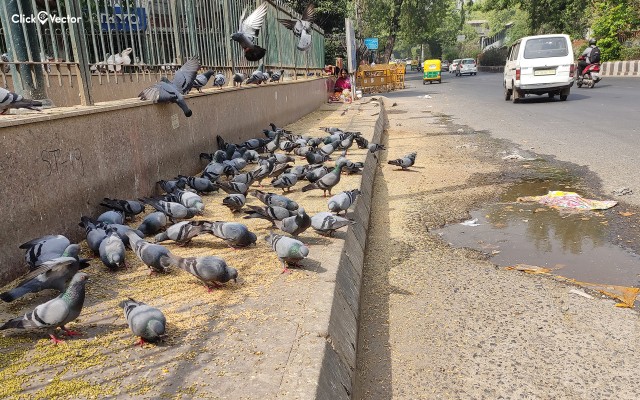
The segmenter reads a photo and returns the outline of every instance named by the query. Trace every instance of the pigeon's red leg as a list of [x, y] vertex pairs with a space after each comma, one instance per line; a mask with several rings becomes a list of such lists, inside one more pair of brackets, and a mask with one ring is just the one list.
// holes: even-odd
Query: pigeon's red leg
[[78, 331], [69, 330], [69, 329], [62, 327], [63, 330], [67, 336], [78, 336], [82, 335], [82, 333]]
[[141, 336], [139, 339], [134, 345], [140, 345], [142, 348], [143, 346], [146, 342], [145, 341]]
[[48, 335], [50, 336], [51, 340], [55, 346], [56, 345], [64, 342], [65, 341], [57, 338], [52, 334]]

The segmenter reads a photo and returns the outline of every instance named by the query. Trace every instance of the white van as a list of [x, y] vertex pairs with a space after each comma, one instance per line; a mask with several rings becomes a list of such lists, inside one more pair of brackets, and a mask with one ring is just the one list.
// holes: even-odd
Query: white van
[[551, 98], [558, 94], [562, 101], [566, 100], [575, 79], [575, 65], [572, 45], [569, 36], [564, 34], [543, 35], [524, 37], [515, 42], [510, 48], [504, 69], [504, 78], [503, 82], [505, 98], [508, 102], [512, 97], [514, 104], [529, 94], [541, 95], [546, 94]]

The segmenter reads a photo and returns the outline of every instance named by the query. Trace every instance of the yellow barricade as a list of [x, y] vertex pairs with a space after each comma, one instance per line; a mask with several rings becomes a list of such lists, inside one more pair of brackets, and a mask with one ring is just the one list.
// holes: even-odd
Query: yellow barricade
[[377, 64], [373, 66], [361, 65], [358, 69], [356, 76], [356, 87], [364, 93], [381, 93], [404, 88], [404, 78], [406, 70], [406, 63], [399, 64]]

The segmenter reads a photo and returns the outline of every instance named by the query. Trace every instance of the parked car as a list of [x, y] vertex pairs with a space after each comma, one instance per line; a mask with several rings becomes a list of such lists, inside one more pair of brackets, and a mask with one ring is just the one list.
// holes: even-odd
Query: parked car
[[447, 60], [443, 60], [441, 63], [441, 70], [442, 72], [446, 72], [449, 71], [449, 62]]
[[460, 59], [454, 59], [451, 63], [449, 67], [449, 73], [452, 73], [456, 71], [458, 63], [462, 60]]
[[475, 59], [470, 58], [466, 58], [459, 61], [456, 73], [456, 76], [460, 76], [464, 74], [475, 75], [477, 74], [477, 67]]
[[558, 94], [562, 102], [567, 99], [575, 79], [575, 69], [573, 49], [569, 36], [565, 34], [550, 34], [546, 35], [530, 36], [521, 38], [510, 47], [503, 74], [503, 84], [505, 97], [507, 101], [511, 99], [515, 103], [528, 94], [542, 95], [546, 94], [551, 98]]

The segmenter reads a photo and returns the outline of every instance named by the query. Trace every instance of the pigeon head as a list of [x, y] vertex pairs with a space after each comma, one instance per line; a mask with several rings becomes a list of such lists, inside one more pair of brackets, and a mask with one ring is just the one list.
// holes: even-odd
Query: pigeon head
[[235, 268], [229, 267], [227, 269], [228, 273], [227, 274], [229, 278], [229, 280], [233, 279], [235, 284], [236, 283], [237, 283], [238, 272]]
[[286, 208], [291, 211], [294, 211], [298, 209], [299, 207], [299, 206], [295, 201], [291, 201], [287, 203]]
[[80, 251], [80, 246], [77, 244], [70, 244], [65, 250], [62, 255], [63, 256], [68, 257], [72, 257], [76, 258], [79, 255]]
[[148, 322], [146, 327], [144, 336], [145, 340], [151, 341], [155, 341], [165, 336], [165, 325], [160, 321], [156, 319], [153, 319]]

